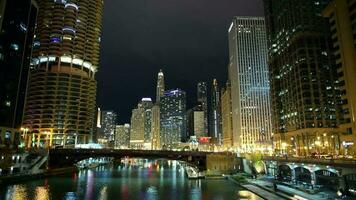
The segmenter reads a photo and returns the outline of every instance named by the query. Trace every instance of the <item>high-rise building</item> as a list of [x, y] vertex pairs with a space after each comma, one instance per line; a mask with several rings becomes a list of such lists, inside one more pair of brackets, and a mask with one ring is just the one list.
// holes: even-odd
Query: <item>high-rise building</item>
[[231, 86], [229, 82], [229, 80], [226, 84], [226, 88], [223, 89], [221, 93], [221, 106], [222, 126], [222, 136], [223, 134], [222, 144], [225, 149], [230, 149], [233, 145], [233, 136], [232, 131], [233, 133], [232, 122], [232, 111], [231, 92]]
[[142, 149], [144, 145], [145, 133], [145, 110], [141, 104], [139, 102], [138, 107], [132, 110], [131, 122], [130, 141], [130, 147], [133, 148]]
[[155, 104], [152, 108], [152, 120], [151, 127], [152, 125], [151, 131], [152, 129], [152, 149], [157, 150], [161, 148], [160, 141], [160, 108], [158, 104]]
[[165, 90], [164, 75], [161, 69], [158, 74], [157, 82], [156, 91], [156, 103], [159, 103], [161, 98], [161, 96], [162, 98]]
[[235, 17], [229, 29], [229, 45], [230, 61], [228, 69], [231, 86], [232, 111], [233, 127], [233, 146], [240, 148], [241, 151], [250, 152], [256, 150], [266, 149], [271, 147], [270, 137], [271, 137], [270, 101], [268, 75], [267, 60], [267, 47], [265, 21], [263, 17]]
[[145, 113], [144, 116], [144, 143], [151, 148], [152, 137], [151, 133], [152, 125], [152, 110], [153, 104], [151, 98], [142, 98], [141, 102], [142, 108], [143, 108]]
[[314, 153], [330, 153], [339, 151], [338, 138], [333, 134], [337, 134], [338, 115], [339, 109], [338, 105], [339, 93], [337, 88], [340, 83], [337, 79], [337, 71], [334, 63], [333, 48], [328, 20], [322, 16], [322, 11], [331, 0], [320, 0], [316, 1], [304, 0], [287, 0], [283, 1], [265, 0], [265, 11], [267, 32], [268, 48], [268, 62], [270, 78], [271, 94], [271, 102], [274, 149], [287, 154], [308, 155]]
[[206, 137], [205, 126], [205, 118], [204, 111], [202, 105], [199, 105], [187, 111], [187, 132], [189, 137], [194, 136], [196, 136], [196, 138], [205, 137]]
[[164, 96], [161, 97], [160, 106], [160, 140], [162, 148], [167, 149], [174, 148], [174, 146], [178, 144], [182, 141], [186, 139], [187, 135], [186, 134], [186, 93], [179, 89], [174, 90], [169, 90], [164, 92]]
[[116, 125], [117, 115], [114, 111], [110, 110], [104, 110], [100, 113], [102, 113], [101, 119], [102, 117], [101, 127], [103, 135], [98, 139], [105, 139], [108, 143], [112, 143], [114, 141], [115, 137], [115, 131]]
[[328, 17], [332, 35], [332, 41], [334, 49], [334, 54], [336, 61], [337, 75], [340, 81], [338, 85], [341, 91], [341, 98], [342, 110], [340, 120], [340, 128], [342, 133], [340, 138], [340, 142], [343, 146], [344, 150], [349, 151], [344, 153], [356, 154], [356, 88], [355, 90], [356, 82], [356, 38], [355, 34], [356, 26], [356, 15], [354, 14], [356, 10], [356, 1], [334, 0], [326, 8], [323, 13], [324, 17]]
[[92, 0], [70, 1], [60, 0], [48, 1], [42, 0], [38, 2], [39, 9], [30, 72], [28, 89], [26, 99], [25, 114], [23, 123], [40, 142], [40, 146], [47, 144], [47, 146], [72, 144], [75, 140], [79, 143], [87, 143], [90, 139], [93, 133], [93, 129], [96, 101], [96, 84], [95, 75], [98, 69], [103, 9], [103, 0]]
[[115, 138], [115, 148], [120, 149], [125, 149], [129, 148], [130, 142], [130, 124], [124, 124], [122, 125], [116, 125]]
[[209, 124], [210, 128], [209, 133], [217, 145], [220, 145], [222, 141], [221, 124], [221, 112], [220, 95], [220, 91], [218, 83], [216, 79], [214, 79], [212, 84], [210, 108], [210, 120], [209, 118], [210, 123]]
[[207, 136], [208, 134], [208, 112], [207, 91], [207, 83], [205, 82], [199, 82], [197, 85], [197, 98], [198, 104], [202, 106], [202, 109], [204, 113], [204, 136]]
[[[38, 9], [38, 7], [35, 0], [2, 0], [0, 3], [0, 127], [8, 130], [19, 131], [22, 123], [24, 104], [28, 78], [29, 68], [31, 57], [36, 20]], [[1, 133], [2, 128], [0, 128], [0, 137]]]

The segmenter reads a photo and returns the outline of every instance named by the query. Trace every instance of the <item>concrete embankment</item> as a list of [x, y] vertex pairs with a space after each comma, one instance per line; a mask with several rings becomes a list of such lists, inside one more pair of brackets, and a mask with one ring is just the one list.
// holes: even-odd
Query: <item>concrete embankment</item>
[[75, 167], [69, 167], [65, 168], [62, 168], [45, 170], [41, 172], [35, 173], [27, 173], [15, 174], [2, 177], [0, 177], [0, 185], [3, 184], [12, 184], [30, 180], [39, 179], [47, 177], [55, 176], [59, 175], [68, 174], [75, 172], [78, 172], [78, 169]]
[[255, 194], [261, 198], [267, 200], [285, 200], [294, 199], [287, 196], [282, 195], [274, 192], [263, 189], [261, 187], [257, 187], [255, 184], [247, 182], [245, 183], [241, 183], [233, 179], [233, 178], [229, 176], [228, 179], [233, 182], [237, 184], [241, 187]]

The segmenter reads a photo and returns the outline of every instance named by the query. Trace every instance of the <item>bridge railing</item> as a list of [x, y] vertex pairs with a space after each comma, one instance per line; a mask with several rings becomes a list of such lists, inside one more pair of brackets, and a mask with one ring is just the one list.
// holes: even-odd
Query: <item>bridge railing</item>
[[287, 162], [303, 163], [310, 164], [314, 164], [333, 165], [347, 166], [351, 165], [356, 166], [356, 160], [344, 159], [326, 159], [310, 158], [292, 157], [286, 157], [268, 156], [264, 156], [263, 159], [264, 160], [270, 161]]

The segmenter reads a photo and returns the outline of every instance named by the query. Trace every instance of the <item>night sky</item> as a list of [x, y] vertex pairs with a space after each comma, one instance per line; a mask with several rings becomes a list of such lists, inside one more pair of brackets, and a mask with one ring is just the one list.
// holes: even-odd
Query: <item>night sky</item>
[[142, 97], [151, 97], [154, 101], [157, 73], [161, 68], [165, 75], [166, 89], [180, 88], [187, 92], [187, 108], [192, 107], [196, 102], [196, 84], [200, 81], [211, 83], [213, 78], [217, 78], [221, 86], [225, 84], [227, 77], [228, 51], [228, 43], [227, 32], [233, 16], [263, 16], [263, 7], [262, 0], [105, 0], [102, 38], [101, 47], [101, 61], [99, 71], [97, 75], [98, 87], [98, 106], [104, 109], [112, 109], [118, 113], [118, 123], [130, 122], [131, 110], [135, 107]]

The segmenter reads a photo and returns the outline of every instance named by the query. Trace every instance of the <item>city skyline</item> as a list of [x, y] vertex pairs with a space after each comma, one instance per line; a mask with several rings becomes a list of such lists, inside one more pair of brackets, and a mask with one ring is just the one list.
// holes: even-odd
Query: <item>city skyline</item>
[[87, 0], [0, 0], [0, 199], [116, 199], [265, 199], [269, 200], [284, 199], [356, 199], [356, 190], [356, 0], [179, 0], [145, 0], [121, 1]]
[[[252, 15], [263, 16], [262, 0], [239, 1], [233, 0], [212, 1], [200, 0], [193, 2], [185, 0], [173, 2], [169, 1], [159, 1], [146, 3], [142, 0], [133, 2], [127, 1], [107, 1], [104, 5], [105, 12], [103, 20], [103, 28], [101, 44], [101, 55], [100, 68], [97, 75], [98, 85], [97, 103], [103, 110], [112, 109], [119, 114], [119, 123], [129, 123], [131, 114], [131, 110], [142, 97], [150, 97], [155, 100], [155, 92], [156, 80], [152, 78], [156, 76], [160, 68], [164, 71], [167, 79], [166, 88], [173, 88], [178, 87], [187, 92], [187, 108], [193, 108], [196, 103], [196, 86], [198, 82], [207, 82], [210, 89], [213, 78], [217, 79], [219, 83], [225, 83], [227, 78], [228, 50], [227, 30], [233, 17], [237, 15]], [[200, 13], [202, 3], [207, 7]], [[203, 68], [210, 73], [199, 73]], [[135, 85], [135, 90], [130, 89], [130, 85]], [[139, 71], [135, 79], [131, 78]], [[173, 24], [179, 24], [178, 28]], [[125, 99], [121, 98], [125, 93]], [[163, 8], [168, 10], [163, 12]]]

